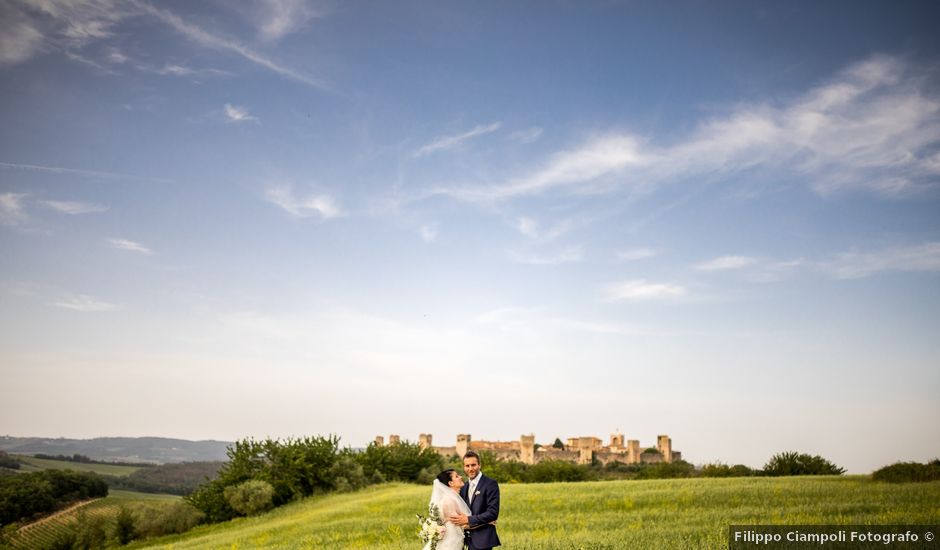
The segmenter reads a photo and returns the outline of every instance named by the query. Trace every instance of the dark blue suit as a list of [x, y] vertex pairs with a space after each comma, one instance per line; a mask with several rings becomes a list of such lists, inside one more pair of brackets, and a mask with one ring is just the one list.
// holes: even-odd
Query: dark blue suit
[[460, 489], [460, 495], [470, 506], [471, 514], [468, 519], [470, 528], [466, 531], [467, 541], [471, 550], [482, 550], [492, 548], [501, 544], [497, 535], [496, 526], [489, 523], [497, 520], [499, 514], [500, 496], [498, 482], [479, 473], [479, 479], [472, 502], [470, 502], [468, 493], [470, 485], [469, 481]]

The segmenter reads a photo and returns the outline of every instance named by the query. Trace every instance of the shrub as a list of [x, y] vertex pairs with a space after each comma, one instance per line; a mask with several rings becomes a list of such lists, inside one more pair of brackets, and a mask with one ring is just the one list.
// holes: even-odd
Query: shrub
[[840, 475], [844, 473], [845, 469], [837, 466], [820, 456], [793, 452], [783, 452], [774, 455], [764, 467], [762, 473], [768, 476], [825, 475]]
[[574, 464], [562, 461], [545, 460], [529, 467], [525, 477], [525, 481], [537, 483], [556, 482], [565, 482], [586, 481], [592, 478], [589, 466]]
[[647, 465], [638, 471], [636, 479], [660, 479], [683, 478], [693, 477], [695, 473], [694, 465], [682, 460], [679, 460], [669, 463], [664, 462], [660, 463], [655, 463]]
[[[351, 451], [344, 451], [331, 469], [330, 476], [333, 480], [335, 490], [341, 492], [355, 491], [368, 485], [368, 480], [365, 475], [363, 467], [357, 462]], [[427, 483], [432, 482], [428, 479]]]
[[127, 544], [138, 536], [136, 526], [135, 518], [131, 511], [125, 507], [121, 507], [115, 518], [114, 531], [113, 529], [114, 539], [121, 545]]
[[250, 480], [235, 486], [225, 487], [224, 494], [226, 499], [233, 510], [242, 515], [254, 515], [270, 509], [273, 505], [274, 489], [272, 485], [264, 481], [256, 480]]
[[136, 532], [142, 538], [155, 537], [186, 532], [202, 522], [206, 516], [191, 505], [181, 501], [167, 505], [163, 504], [154, 505], [148, 504], [142, 505], [134, 509]]
[[700, 471], [701, 477], [744, 477], [754, 475], [754, 471], [746, 465], [739, 464], [732, 466], [718, 462], [703, 465]]
[[940, 460], [936, 459], [926, 464], [914, 462], [899, 462], [891, 465], [885, 466], [873, 472], [872, 479], [876, 481], [882, 481], [894, 483], [911, 482], [923, 482], [940, 480]]

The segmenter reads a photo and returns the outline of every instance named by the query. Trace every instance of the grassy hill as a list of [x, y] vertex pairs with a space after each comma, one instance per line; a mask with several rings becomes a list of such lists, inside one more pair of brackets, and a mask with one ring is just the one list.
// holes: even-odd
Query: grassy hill
[[74, 471], [91, 472], [104, 475], [123, 476], [127, 476], [140, 469], [140, 466], [135, 466], [116, 464], [107, 464], [87, 463], [48, 459], [15, 455], [21, 464], [20, 471], [25, 472], [53, 469], [64, 470], [69, 469]]
[[[611, 549], [628, 547], [645, 548], [664, 547], [713, 548], [726, 546], [728, 524], [778, 523], [793, 524], [861, 524], [940, 523], [940, 482], [913, 484], [890, 484], [873, 482], [866, 476], [833, 477], [747, 478], [623, 481], [559, 484], [503, 485], [499, 534], [505, 545], [515, 549], [538, 550], [561, 548]], [[356, 548], [382, 550], [419, 548], [414, 514], [426, 512], [429, 487], [400, 484], [386, 484], [354, 493], [311, 498], [256, 517], [198, 528], [183, 535], [136, 543], [133, 547], [172, 550], [225, 548], [230, 549], [270, 548], [295, 549], [318, 548]]]
[[12, 549], [34, 549], [47, 547], [55, 541], [58, 535], [67, 530], [76, 521], [80, 514], [90, 517], [101, 517], [111, 520], [115, 517], [122, 506], [129, 506], [145, 503], [157, 504], [178, 502], [180, 497], [169, 495], [161, 495], [123, 491], [110, 491], [108, 497], [76, 504], [61, 512], [21, 528], [11, 535], [8, 544]]

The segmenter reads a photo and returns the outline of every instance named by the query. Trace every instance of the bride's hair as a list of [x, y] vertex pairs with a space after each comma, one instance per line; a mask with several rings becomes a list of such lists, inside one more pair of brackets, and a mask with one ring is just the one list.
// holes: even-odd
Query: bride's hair
[[447, 469], [438, 474], [437, 479], [439, 481], [445, 486], [449, 486], [450, 480], [451, 482], [452, 474], [456, 471], [453, 469]]

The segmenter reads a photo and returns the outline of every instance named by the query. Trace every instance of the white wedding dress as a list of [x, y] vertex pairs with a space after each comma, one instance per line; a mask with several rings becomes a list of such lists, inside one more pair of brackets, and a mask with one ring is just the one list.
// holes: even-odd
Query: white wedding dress
[[[464, 532], [462, 528], [446, 520], [452, 514], [458, 514], [470, 515], [469, 507], [457, 493], [436, 479], [432, 482], [432, 493], [430, 502], [436, 505], [440, 511], [441, 518], [445, 520], [445, 531], [437, 545], [437, 550], [464, 550]], [[430, 550], [430, 543], [425, 545], [424, 550]]]

